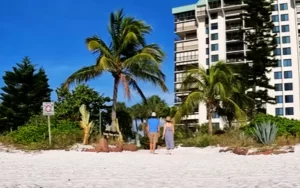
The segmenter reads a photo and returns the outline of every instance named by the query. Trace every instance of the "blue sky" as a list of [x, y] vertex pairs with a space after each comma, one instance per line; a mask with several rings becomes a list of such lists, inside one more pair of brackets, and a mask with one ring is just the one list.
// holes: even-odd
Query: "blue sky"
[[[198, 0], [153, 0], [149, 1], [129, 0], [51, 0], [46, 1], [30, 0], [11, 0], [9, 1], [0, 1], [0, 88], [4, 85], [2, 78], [5, 71], [9, 70], [25, 56], [29, 56], [32, 62], [45, 69], [49, 79], [49, 83], [52, 89], [56, 89], [69, 75], [83, 66], [95, 63], [95, 56], [88, 51], [84, 42], [85, 38], [96, 34], [106, 41], [110, 41], [107, 31], [107, 26], [110, 12], [123, 8], [126, 14], [143, 20], [153, 27], [153, 33], [147, 39], [148, 43], [159, 43], [167, 55], [163, 65], [163, 70], [166, 75], [166, 81], [169, 88], [169, 93], [162, 93], [160, 89], [156, 88], [151, 85], [142, 83], [141, 86], [146, 96], [157, 94], [169, 104], [173, 103], [174, 96], [173, 92], [174, 68], [174, 27], [173, 16], [171, 12], [172, 7], [194, 3]], [[107, 74], [94, 81], [89, 82], [88, 85], [96, 89], [95, 90], [108, 96], [112, 96], [112, 78]], [[140, 97], [133, 93], [131, 101], [127, 101], [124, 97], [124, 93], [121, 90], [118, 97], [119, 101], [123, 101], [130, 105], [134, 104], [141, 101]], [[56, 100], [56, 95], [54, 91], [52, 94], [52, 100]]]

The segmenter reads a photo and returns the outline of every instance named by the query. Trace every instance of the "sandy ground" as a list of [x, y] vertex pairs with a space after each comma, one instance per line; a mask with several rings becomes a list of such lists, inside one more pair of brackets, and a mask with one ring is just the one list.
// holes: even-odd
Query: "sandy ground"
[[200, 187], [211, 188], [216, 187], [221, 188], [226, 187], [235, 188], [251, 187], [260, 188], [279, 187], [277, 188], [300, 187], [300, 146], [295, 146], [295, 153], [266, 156], [240, 156], [229, 153], [219, 153], [219, 148], [207, 148], [203, 149], [189, 148], [179, 148], [174, 151], [173, 155], [166, 155], [164, 150], [159, 150], [157, 154], [153, 155], [146, 151], [115, 153], [91, 153], [72, 151], [44, 151], [40, 153], [32, 153], [28, 154], [20, 153], [8, 153], [4, 151], [0, 152], [0, 188], [27, 187], [41, 187], [45, 188], [52, 187], [67, 187], [88, 188], [92, 187], [103, 188], [117, 187], [118, 188], [137, 187], [146, 188], [150, 187], [157, 188], [187, 188]]

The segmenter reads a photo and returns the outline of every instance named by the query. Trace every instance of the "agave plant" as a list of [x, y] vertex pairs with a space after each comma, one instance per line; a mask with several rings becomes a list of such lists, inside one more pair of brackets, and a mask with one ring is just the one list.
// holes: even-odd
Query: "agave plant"
[[276, 124], [270, 122], [272, 121], [267, 121], [269, 122], [264, 122], [259, 125], [256, 124], [254, 129], [252, 131], [253, 135], [257, 138], [257, 140], [263, 144], [268, 145], [272, 144], [274, 141], [276, 137], [278, 129], [276, 125]]
[[83, 144], [86, 145], [88, 144], [88, 140], [91, 133], [92, 129], [94, 125], [94, 122], [93, 121], [89, 122], [90, 114], [87, 110], [86, 107], [86, 105], [82, 104], [79, 109], [79, 110], [81, 114], [81, 118], [80, 125], [82, 129], [83, 127]]

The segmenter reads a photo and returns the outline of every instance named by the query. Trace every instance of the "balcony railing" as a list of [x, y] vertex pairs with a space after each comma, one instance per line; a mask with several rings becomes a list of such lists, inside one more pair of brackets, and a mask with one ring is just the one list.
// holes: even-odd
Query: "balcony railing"
[[175, 28], [175, 31], [178, 32], [190, 30], [195, 30], [198, 28], [194, 25], [192, 26], [187, 26], [179, 27]]
[[206, 11], [204, 10], [202, 11], [197, 11], [197, 16], [205, 16], [206, 15]]
[[226, 30], [235, 30], [243, 28], [242, 27], [242, 25], [240, 24], [236, 24], [232, 25], [226, 25]]
[[185, 61], [194, 60], [198, 60], [198, 55], [190, 55], [192, 56], [188, 56], [176, 57], [176, 61]]
[[245, 60], [241, 58], [236, 58], [238, 59], [228, 59], [226, 60], [230, 63], [242, 62]]
[[234, 1], [226, 0], [228, 1], [224, 1], [224, 7], [228, 6], [241, 5], [242, 3], [242, 1]]
[[227, 41], [237, 40], [241, 41], [239, 40], [242, 40], [243, 37], [240, 35], [227, 35], [226, 38]]
[[192, 45], [188, 46], [178, 47], [177, 46], [176, 51], [182, 51], [193, 50], [198, 49], [198, 45]]
[[227, 46], [227, 52], [238, 51], [244, 50], [244, 46], [237, 45], [239, 46]]

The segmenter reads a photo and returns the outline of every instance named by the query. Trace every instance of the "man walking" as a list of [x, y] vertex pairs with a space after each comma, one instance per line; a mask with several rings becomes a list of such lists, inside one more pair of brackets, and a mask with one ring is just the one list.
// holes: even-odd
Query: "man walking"
[[153, 111], [149, 119], [148, 120], [148, 133], [150, 148], [150, 153], [152, 153], [154, 154], [156, 146], [156, 144], [158, 140], [160, 130], [159, 125], [159, 120], [156, 116], [156, 113], [154, 112]]

